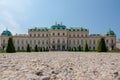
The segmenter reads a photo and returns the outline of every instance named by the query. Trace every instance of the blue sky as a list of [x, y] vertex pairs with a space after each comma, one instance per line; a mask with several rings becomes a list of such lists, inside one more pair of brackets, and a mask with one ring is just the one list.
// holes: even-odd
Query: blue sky
[[120, 27], [120, 0], [0, 0], [0, 32], [1, 32], [7, 28], [14, 34], [16, 33], [20, 33], [27, 34], [27, 32], [29, 28], [38, 27], [48, 27], [52, 26], [56, 22], [60, 23], [61, 22], [68, 27], [84, 27], [89, 29], [90, 33], [91, 34], [95, 33], [100, 34], [104, 34], [110, 29], [114, 31], [116, 34], [118, 39], [119, 37], [120, 39], [120, 33], [119, 35]]

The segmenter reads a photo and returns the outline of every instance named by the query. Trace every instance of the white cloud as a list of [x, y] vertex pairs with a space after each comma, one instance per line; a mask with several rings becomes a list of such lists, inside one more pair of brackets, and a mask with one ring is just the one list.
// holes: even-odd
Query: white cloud
[[[20, 23], [23, 23], [21, 22], [17, 22], [20, 21], [24, 21], [25, 17], [25, 12], [28, 10], [26, 9], [30, 7], [27, 6], [31, 4], [30, 0], [0, 0], [0, 10], [1, 8], [0, 15], [1, 15], [0, 18], [0, 25], [1, 23], [0, 27], [0, 32], [3, 32], [1, 30], [3, 30], [7, 28], [10, 30], [11, 30], [11, 31], [13, 34], [18, 33], [22, 33], [22, 29]], [[8, 27], [5, 27], [6, 26]]]
[[[13, 17], [13, 15], [8, 12], [4, 11], [3, 10], [2, 15], [4, 18], [4, 20], [7, 26], [6, 28], [7, 28], [11, 30], [13, 34], [17, 32], [20, 33], [21, 31], [19, 22], [18, 24]], [[6, 26], [2, 26], [2, 28], [4, 27]]]

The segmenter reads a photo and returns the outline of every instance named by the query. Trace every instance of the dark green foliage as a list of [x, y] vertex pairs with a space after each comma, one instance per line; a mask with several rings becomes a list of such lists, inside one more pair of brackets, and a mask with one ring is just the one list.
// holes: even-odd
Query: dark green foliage
[[68, 51], [72, 51], [71, 46], [70, 48], [69, 46]]
[[85, 52], [89, 51], [88, 44], [86, 42], [84, 50]]
[[82, 51], [80, 44], [78, 47], [78, 51]]
[[38, 48], [36, 44], [35, 48], [35, 52], [38, 52]]
[[107, 49], [104, 38], [101, 38], [98, 45], [97, 51], [100, 52], [107, 52]]
[[13, 39], [10, 37], [8, 41], [7, 47], [6, 50], [7, 53], [15, 53], [16, 51], [13, 43]]
[[77, 49], [78, 48], [74, 47], [73, 46], [72, 51], [77, 51]]
[[49, 51], [48, 47], [46, 47], [46, 51]]
[[40, 47], [40, 52], [42, 52], [42, 47]]
[[43, 46], [42, 51], [45, 52], [45, 47], [44, 48]]
[[31, 52], [30, 46], [31, 45], [27, 44], [27, 52]]

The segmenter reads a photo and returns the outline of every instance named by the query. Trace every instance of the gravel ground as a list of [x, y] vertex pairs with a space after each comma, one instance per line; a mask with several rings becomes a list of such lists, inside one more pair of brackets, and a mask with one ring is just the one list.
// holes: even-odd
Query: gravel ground
[[94, 53], [90, 52], [86, 53], [82, 52], [41, 52], [37, 53], [20, 53], [4, 54], [0, 54], [0, 80], [120, 80], [120, 54], [118, 53]]

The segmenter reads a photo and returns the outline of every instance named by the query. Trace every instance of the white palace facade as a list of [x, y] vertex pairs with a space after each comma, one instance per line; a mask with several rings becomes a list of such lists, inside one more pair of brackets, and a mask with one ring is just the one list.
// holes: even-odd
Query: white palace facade
[[5, 30], [1, 33], [0, 38], [0, 48], [1, 50], [5, 50], [7, 45], [8, 39], [10, 37], [14, 38], [13, 39], [14, 45], [17, 51], [18, 50], [26, 50], [27, 43], [28, 44], [29, 44], [32, 50], [33, 48], [34, 50], [35, 45], [37, 45], [39, 47], [44, 47], [50, 49], [48, 50], [64, 51], [68, 49], [69, 48], [71, 48], [81, 46], [82, 50], [87, 42], [88, 45], [90, 50], [95, 50], [97, 49], [100, 38], [103, 37], [105, 38], [106, 45], [109, 50], [114, 50], [116, 45], [116, 37], [115, 33], [111, 30], [108, 31], [105, 35], [97, 34], [89, 34], [89, 30], [84, 28], [79, 27], [67, 28], [65, 25], [61, 24], [56, 24], [54, 25], [49, 28], [43, 27], [45, 28], [38, 28], [36, 27], [28, 30], [28, 34], [21, 34], [23, 35], [19, 34], [13, 35], [12, 34], [9, 30]]

